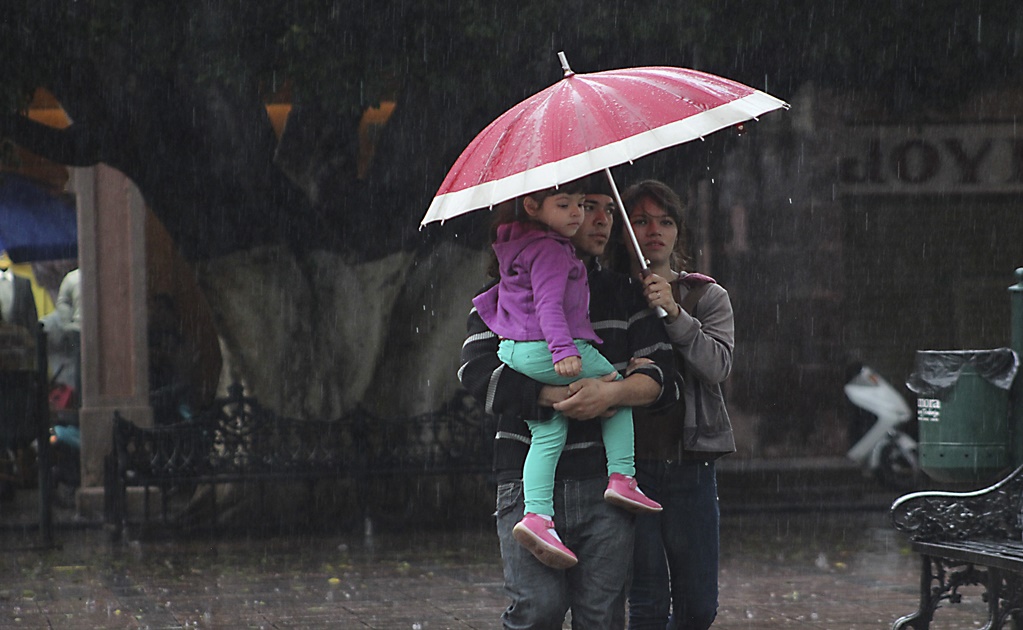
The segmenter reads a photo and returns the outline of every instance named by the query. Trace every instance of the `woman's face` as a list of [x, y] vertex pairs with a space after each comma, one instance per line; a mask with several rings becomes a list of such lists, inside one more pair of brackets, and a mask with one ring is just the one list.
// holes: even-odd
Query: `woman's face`
[[[656, 267], [662, 265], [669, 265], [675, 246], [678, 234], [678, 227], [674, 219], [656, 203], [648, 198], [642, 197], [629, 209], [629, 218], [644, 257], [649, 261], [651, 267]], [[630, 251], [632, 250], [631, 243], [627, 241]]]

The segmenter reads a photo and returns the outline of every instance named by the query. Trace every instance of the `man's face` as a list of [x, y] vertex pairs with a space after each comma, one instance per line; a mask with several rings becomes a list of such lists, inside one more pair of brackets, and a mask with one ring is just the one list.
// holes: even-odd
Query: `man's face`
[[585, 212], [581, 226], [571, 239], [580, 257], [595, 257], [603, 254], [609, 239], [616, 206], [615, 202], [610, 196], [601, 194], [587, 194], [584, 203]]

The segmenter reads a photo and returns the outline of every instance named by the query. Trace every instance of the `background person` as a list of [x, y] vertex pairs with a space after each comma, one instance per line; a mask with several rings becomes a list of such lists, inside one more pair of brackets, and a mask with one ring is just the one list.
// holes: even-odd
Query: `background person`
[[22, 327], [34, 338], [39, 326], [39, 322], [31, 280], [14, 274], [10, 267], [10, 263], [5, 254], [0, 260], [0, 318], [6, 323]]
[[29, 484], [28, 465], [29, 446], [35, 435], [35, 420], [32, 382], [36, 377], [35, 368], [37, 332], [39, 325], [32, 284], [29, 279], [14, 274], [9, 259], [4, 252], [0, 257], [0, 500], [14, 499], [16, 485]]
[[[697, 630], [711, 627], [718, 607], [719, 511], [714, 460], [735, 450], [734, 439], [720, 384], [731, 372], [734, 341], [734, 316], [727, 292], [710, 277], [682, 271], [687, 260], [686, 233], [681, 200], [671, 188], [657, 180], [646, 180], [628, 188], [622, 196], [640, 247], [653, 273], [642, 280], [645, 296], [651, 309], [659, 306], [668, 312], [663, 323], [674, 348], [677, 367], [684, 383], [684, 400], [660, 414], [636, 409], [637, 477], [650, 496], [664, 505], [662, 513], [637, 516], [633, 577], [629, 597], [629, 629], [636, 630], [648, 628]], [[613, 268], [639, 277], [639, 263], [621, 229], [616, 230], [610, 254]]]
[[65, 330], [81, 331], [81, 277], [80, 270], [76, 268], [67, 273], [61, 281], [55, 306], [61, 326]]

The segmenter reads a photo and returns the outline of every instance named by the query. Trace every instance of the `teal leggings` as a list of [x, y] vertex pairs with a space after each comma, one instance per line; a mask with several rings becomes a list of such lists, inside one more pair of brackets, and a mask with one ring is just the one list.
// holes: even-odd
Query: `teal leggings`
[[[553, 491], [556, 468], [567, 438], [568, 420], [561, 412], [556, 412], [549, 421], [526, 420], [531, 433], [531, 444], [523, 466], [523, 490], [526, 513], [553, 515]], [[588, 341], [575, 340], [582, 362], [582, 371], [578, 377], [560, 377], [554, 370], [551, 354], [545, 341], [525, 341], [501, 340], [498, 356], [506, 365], [538, 381], [553, 385], [566, 385], [581, 378], [598, 378], [614, 372], [614, 368]], [[607, 458], [608, 474], [617, 473], [629, 476], [635, 476], [634, 451], [634, 431], [631, 407], [620, 407], [614, 415], [602, 420], [602, 436]]]

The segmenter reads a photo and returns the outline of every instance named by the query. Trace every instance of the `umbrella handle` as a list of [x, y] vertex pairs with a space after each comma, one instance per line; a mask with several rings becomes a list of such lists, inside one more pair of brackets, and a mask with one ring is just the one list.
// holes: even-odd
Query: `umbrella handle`
[[[622, 216], [623, 222], [623, 226], [631, 241], [640, 265], [641, 275], [644, 278], [650, 275], [652, 272], [648, 267], [647, 263], [642, 254], [641, 249], [618, 190], [615, 182], [609, 168], [604, 169], [617, 206]], [[667, 312], [660, 306], [653, 308], [660, 319], [667, 317]]]

